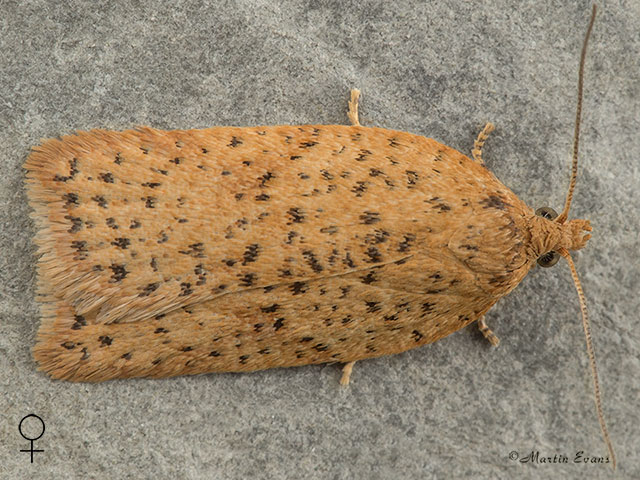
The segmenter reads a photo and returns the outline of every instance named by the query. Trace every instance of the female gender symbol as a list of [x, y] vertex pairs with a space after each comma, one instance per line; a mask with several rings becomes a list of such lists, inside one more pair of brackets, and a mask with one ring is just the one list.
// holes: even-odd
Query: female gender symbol
[[[24, 417], [23, 417], [19, 424], [19, 431], [22, 437], [30, 441], [30, 449], [19, 450], [22, 452], [30, 452], [31, 456], [31, 463], [33, 463], [33, 452], [45, 452], [41, 449], [34, 449], [34, 441], [42, 437], [44, 433], [45, 429], [45, 425], [43, 420], [38, 416], [34, 414], [30, 414]], [[25, 435], [22, 431], [22, 425], [25, 420], [30, 417], [34, 417], [40, 421], [42, 425], [42, 432], [38, 436], [34, 438], [30, 438]]]

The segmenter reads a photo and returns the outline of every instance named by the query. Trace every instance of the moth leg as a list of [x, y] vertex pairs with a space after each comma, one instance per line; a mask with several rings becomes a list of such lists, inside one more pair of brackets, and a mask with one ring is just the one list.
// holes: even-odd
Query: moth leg
[[341, 385], [346, 386], [349, 384], [350, 378], [353, 369], [353, 365], [357, 362], [354, 361], [346, 363], [343, 367], [343, 371], [342, 376], [340, 382]]
[[489, 135], [494, 129], [494, 125], [489, 121], [478, 135], [474, 143], [474, 147], [472, 151], [472, 155], [474, 160], [482, 165], [484, 163], [482, 159], [482, 148]]
[[500, 341], [487, 325], [485, 321], [485, 316], [483, 316], [478, 319], [478, 326], [481, 332], [484, 336], [494, 347], [498, 346]]
[[348, 103], [348, 117], [352, 125], [356, 126], [360, 126], [358, 115], [358, 103], [360, 95], [360, 91], [357, 89], [351, 89], [350, 94], [350, 99]]

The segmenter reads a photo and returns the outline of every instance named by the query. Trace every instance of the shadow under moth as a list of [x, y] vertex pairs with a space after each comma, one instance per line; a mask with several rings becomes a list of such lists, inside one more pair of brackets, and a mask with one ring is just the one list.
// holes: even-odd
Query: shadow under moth
[[43, 318], [33, 353], [41, 369], [57, 379], [94, 382], [127, 377], [163, 377], [210, 372], [234, 372], [332, 362], [345, 363], [342, 383], [348, 383], [354, 361], [402, 352], [438, 340], [476, 321], [493, 345], [499, 342], [484, 322], [485, 313], [516, 286], [536, 263], [549, 267], [562, 257], [568, 262], [580, 300], [595, 391], [598, 416], [613, 465], [615, 457], [603, 417], [584, 297], [569, 251], [585, 247], [591, 227], [587, 220], [567, 220], [576, 180], [585, 49], [595, 16], [595, 6], [581, 55], [572, 173], [564, 210], [558, 215], [549, 208], [531, 209], [484, 167], [481, 148], [493, 127], [489, 123], [475, 141], [472, 159], [434, 140], [405, 132], [361, 126], [358, 120], [358, 91], [353, 89], [348, 108], [352, 126], [327, 125], [234, 127], [165, 131], [144, 127], [121, 132], [94, 130], [45, 141], [28, 156], [26, 187], [38, 229], [38, 294]]

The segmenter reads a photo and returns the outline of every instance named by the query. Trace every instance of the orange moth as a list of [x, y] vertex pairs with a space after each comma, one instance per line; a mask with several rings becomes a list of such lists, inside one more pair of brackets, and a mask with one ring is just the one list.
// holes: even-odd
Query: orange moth
[[538, 263], [548, 267], [563, 256], [569, 265], [580, 299], [601, 427], [614, 466], [615, 458], [603, 418], [584, 297], [569, 251], [583, 248], [590, 237], [588, 220], [567, 220], [576, 179], [583, 70], [587, 40], [593, 24], [593, 15], [582, 50], [571, 184], [563, 211], [558, 216], [550, 209], [532, 210], [484, 167], [481, 149], [493, 126], [489, 123], [475, 141], [472, 159], [436, 141], [404, 132], [361, 126], [357, 114], [358, 90], [353, 90], [348, 110], [352, 125], [234, 127], [165, 131], [145, 127], [121, 132], [95, 130], [48, 140], [33, 149], [25, 164], [27, 190], [37, 226], [39, 293], [43, 316], [33, 354], [41, 369], [57, 379], [92, 382], [125, 377], [162, 377], [210, 372], [234, 372], [331, 362], [345, 363], [342, 382], [347, 384], [355, 361], [405, 351], [440, 339], [475, 321], [494, 346], [499, 342], [484, 322], [484, 314]]

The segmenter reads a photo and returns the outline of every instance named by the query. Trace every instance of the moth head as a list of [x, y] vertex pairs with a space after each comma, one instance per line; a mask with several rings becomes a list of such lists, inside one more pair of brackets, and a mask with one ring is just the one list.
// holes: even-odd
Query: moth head
[[551, 267], [557, 263], [561, 255], [560, 251], [576, 250], [584, 248], [591, 236], [588, 232], [593, 230], [588, 220], [574, 219], [560, 224], [557, 220], [559, 216], [555, 210], [550, 207], [541, 207], [536, 210], [536, 215], [547, 220], [545, 223], [546, 237], [544, 252], [538, 257], [537, 262], [541, 267]]

